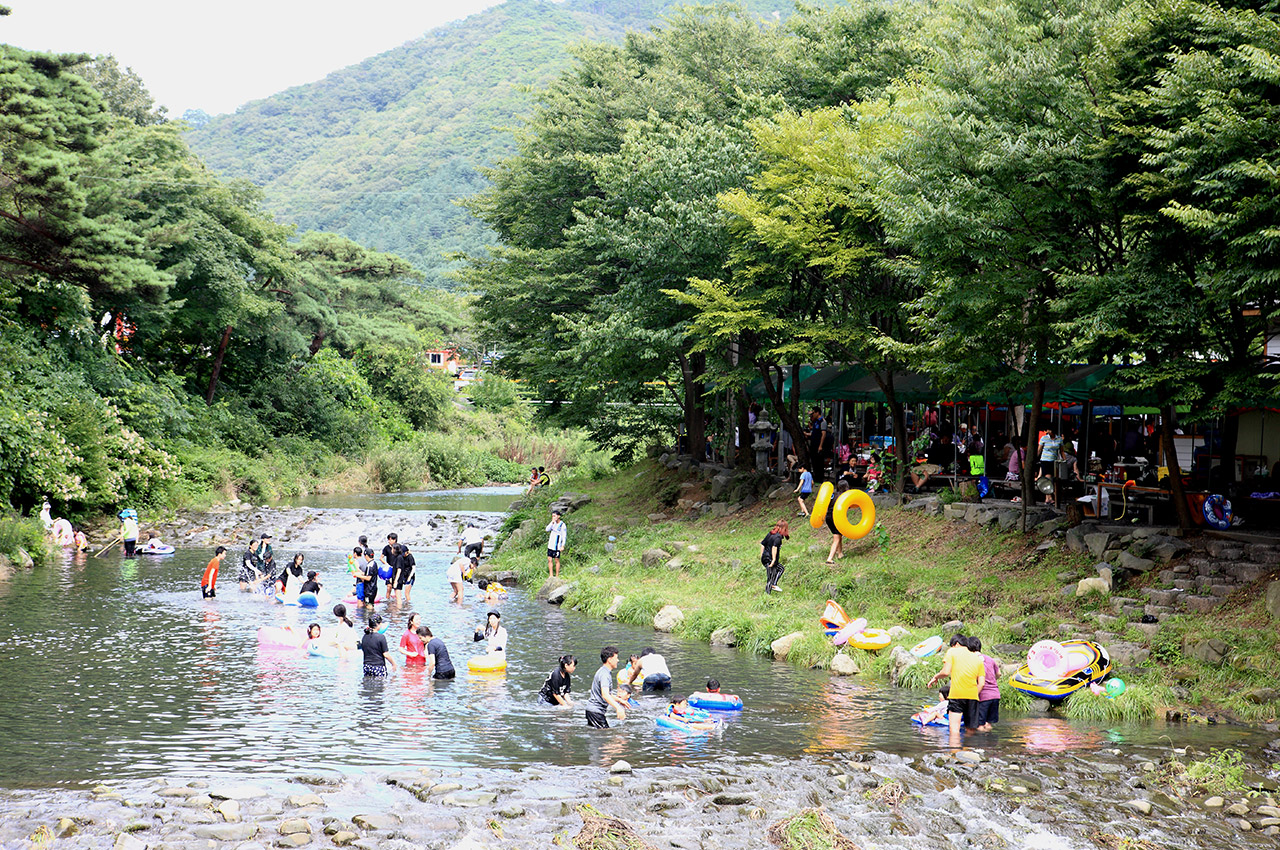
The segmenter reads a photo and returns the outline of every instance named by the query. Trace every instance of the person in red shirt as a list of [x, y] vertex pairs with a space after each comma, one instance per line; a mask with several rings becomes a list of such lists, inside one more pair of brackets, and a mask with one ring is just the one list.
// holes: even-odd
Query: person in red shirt
[[216, 596], [215, 589], [219, 568], [225, 557], [226, 547], [220, 545], [216, 550], [215, 555], [208, 564], [201, 579], [202, 593], [203, 598], [212, 598]]
[[417, 633], [420, 622], [419, 614], [413, 613], [409, 618], [405, 632], [400, 641], [399, 648], [405, 657], [405, 667], [420, 666], [426, 666], [425, 643]]

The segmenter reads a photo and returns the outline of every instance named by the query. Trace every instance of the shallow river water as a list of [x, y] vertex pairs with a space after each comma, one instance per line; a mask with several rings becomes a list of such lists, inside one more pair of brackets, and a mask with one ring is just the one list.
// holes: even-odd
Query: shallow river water
[[[387, 607], [390, 644], [395, 645], [411, 609], [446, 642], [460, 671], [458, 680], [440, 683], [403, 668], [384, 681], [362, 679], [359, 662], [310, 658], [301, 653], [258, 650], [256, 632], [259, 625], [334, 623], [332, 613], [277, 605], [236, 589], [237, 551], [228, 554], [215, 600], [202, 600], [197, 580], [212, 551], [181, 548], [176, 555], [125, 560], [115, 551], [101, 558], [79, 556], [0, 585], [0, 784], [9, 787], [84, 786], [108, 777], [352, 775], [388, 765], [479, 768], [535, 765], [607, 765], [622, 757], [637, 766], [708, 763], [721, 759], [868, 751], [912, 756], [947, 750], [945, 730], [915, 728], [906, 719], [929, 697], [856, 677], [844, 679], [616, 623], [598, 621], [533, 599], [517, 587], [499, 607], [510, 637], [506, 675], [469, 675], [465, 660], [479, 651], [470, 636], [487, 609], [474, 589], [464, 605], [450, 604], [444, 574], [450, 552], [417, 550], [418, 578], [410, 607]], [[581, 658], [572, 695], [582, 700], [604, 644], [618, 645], [625, 655], [651, 645], [667, 656], [677, 691], [699, 690], [709, 675], [743, 697], [747, 708], [718, 735], [697, 739], [655, 729], [653, 718], [666, 705], [659, 697], [642, 697], [627, 721], [606, 732], [585, 729], [580, 708], [560, 710], [538, 703], [536, 693], [559, 653], [570, 652]], [[1070, 754], [1119, 747], [1136, 756], [1192, 740], [1197, 747], [1258, 746], [1267, 736], [1242, 728], [1145, 725], [1105, 727], [1045, 716], [1006, 717], [996, 732], [966, 742], [1010, 757]], [[353, 541], [338, 535], [321, 548], [326, 525], [349, 535], [359, 508], [398, 512], [409, 530], [434, 517], [500, 510], [514, 495], [507, 490], [336, 499], [307, 531], [307, 568], [317, 569], [335, 596], [346, 595], [345, 553]], [[286, 562], [296, 549], [277, 543], [277, 561]]]

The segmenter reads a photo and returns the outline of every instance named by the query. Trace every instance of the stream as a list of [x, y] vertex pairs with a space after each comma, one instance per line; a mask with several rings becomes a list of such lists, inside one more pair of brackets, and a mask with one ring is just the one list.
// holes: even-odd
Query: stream
[[[378, 550], [388, 529], [400, 529], [403, 542], [417, 543], [417, 581], [410, 606], [381, 605], [393, 648], [412, 610], [445, 641], [460, 672], [456, 681], [434, 682], [420, 670], [399, 670], [385, 680], [365, 680], [358, 661], [311, 658], [300, 652], [261, 651], [255, 638], [259, 625], [334, 623], [332, 612], [276, 605], [235, 587], [240, 550], [232, 549], [220, 574], [217, 599], [202, 600], [198, 579], [213, 549], [183, 546], [172, 556], [68, 556], [54, 566], [0, 582], [0, 789], [0, 813], [51, 817], [39, 800], [65, 801], [107, 781], [136, 789], [252, 781], [282, 797], [301, 776], [326, 789], [361, 788], [361, 805], [393, 793], [384, 780], [388, 771], [470, 778], [475, 785], [520, 785], [510, 779], [520, 771], [552, 786], [551, 801], [605, 778], [604, 769], [623, 758], [640, 774], [709, 778], [726, 772], [754, 783], [795, 774], [778, 799], [790, 799], [802, 785], [823, 797], [836, 774], [855, 780], [876, 765], [915, 782], [954, 760], [943, 729], [913, 727], [908, 719], [931, 695], [893, 688], [882, 682], [838, 677], [614, 622], [604, 622], [533, 599], [524, 588], [513, 588], [498, 608], [510, 637], [506, 675], [466, 673], [466, 658], [481, 653], [470, 637], [488, 609], [472, 586], [463, 605], [449, 603], [445, 575], [453, 527], [468, 516], [495, 528], [517, 488], [316, 499], [316, 519], [274, 547], [278, 563], [286, 563], [298, 550], [337, 599], [349, 593], [345, 556], [362, 528]], [[1036, 774], [1023, 782], [1114, 798], [1108, 787], [1140, 775], [1138, 765], [1166, 760], [1173, 749], [1238, 749], [1262, 766], [1277, 759], [1265, 749], [1275, 734], [1245, 727], [1150, 724], [1104, 726], [1039, 714], [1005, 717], [993, 733], [965, 739], [985, 768]], [[678, 693], [699, 690], [712, 675], [747, 705], [719, 734], [698, 737], [654, 728], [666, 699], [643, 695], [625, 721], [608, 730], [585, 729], [580, 706], [606, 643], [630, 654], [650, 645], [667, 657]], [[572, 711], [541, 704], [535, 696], [558, 654], [577, 654]], [[1021, 843], [1022, 831], [1005, 829], [1002, 842], [1031, 847], [1079, 846], [1043, 838]], [[1205, 846], [1194, 831], [1163, 836], [1168, 846]], [[955, 782], [929, 782], [927, 793], [954, 795]], [[358, 813], [348, 804], [331, 803], [340, 818]], [[750, 805], [768, 806], [769, 796], [753, 791]], [[1250, 839], [1273, 847], [1275, 839], [1258, 831]], [[463, 818], [448, 841], [470, 829]]]

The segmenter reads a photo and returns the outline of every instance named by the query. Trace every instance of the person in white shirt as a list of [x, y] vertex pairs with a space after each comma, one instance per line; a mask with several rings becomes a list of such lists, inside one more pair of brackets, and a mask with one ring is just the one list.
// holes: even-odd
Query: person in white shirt
[[549, 533], [547, 548], [549, 578], [558, 576], [560, 571], [560, 559], [567, 542], [567, 527], [561, 518], [560, 511], [552, 511], [552, 521], [547, 525], [545, 530]]
[[458, 544], [458, 551], [468, 558], [478, 558], [482, 556], [485, 533], [472, 522], [468, 523]]
[[464, 595], [464, 572], [471, 562], [465, 557], [459, 556], [449, 566], [447, 572], [447, 579], [452, 588], [451, 601], [461, 603]]
[[508, 639], [507, 630], [500, 623], [500, 612], [491, 609], [488, 613], [484, 629], [477, 628], [472, 639], [477, 642], [483, 640], [487, 641], [487, 653], [491, 654], [498, 653], [505, 653]]

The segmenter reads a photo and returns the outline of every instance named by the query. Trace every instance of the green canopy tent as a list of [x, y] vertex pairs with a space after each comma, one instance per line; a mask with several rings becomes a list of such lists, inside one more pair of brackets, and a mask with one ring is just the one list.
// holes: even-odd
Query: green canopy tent
[[[763, 378], [757, 378], [748, 385], [745, 391], [750, 398], [757, 399], [769, 400], [769, 396], [766, 390]], [[792, 366], [782, 366], [782, 373], [784, 377], [782, 394], [784, 399], [789, 399], [792, 382]], [[805, 385], [806, 380], [823, 370], [811, 365], [805, 364], [800, 366], [799, 373], [801, 387]], [[828, 366], [824, 370], [832, 370], [833, 373], [842, 367]], [[800, 398], [807, 398], [802, 394]], [[776, 379], [776, 372], [773, 373]]]

